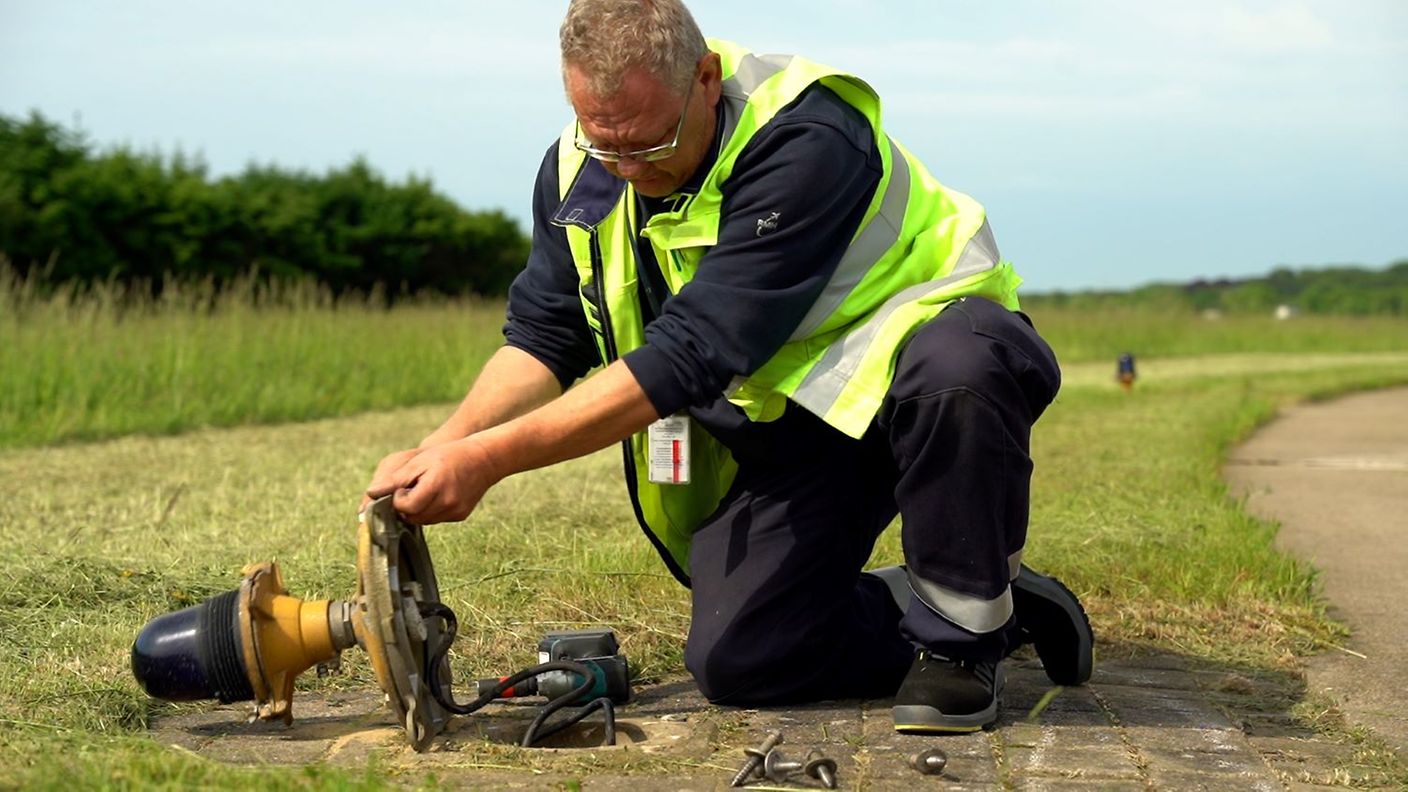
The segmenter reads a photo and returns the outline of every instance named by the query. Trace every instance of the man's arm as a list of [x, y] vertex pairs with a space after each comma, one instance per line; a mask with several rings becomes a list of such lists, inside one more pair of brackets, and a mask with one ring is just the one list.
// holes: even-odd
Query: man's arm
[[418, 445], [421, 450], [460, 439], [506, 422], [542, 405], [561, 395], [563, 391], [558, 378], [553, 371], [527, 352], [512, 346], [504, 346], [497, 351], [485, 365], [465, 397], [451, 416]]
[[[371, 498], [394, 493], [393, 506], [411, 522], [422, 524], [463, 520], [471, 512], [488, 489], [506, 476], [584, 455], [620, 441], [645, 428], [659, 416], [632, 373], [619, 360], [570, 391], [532, 411], [463, 438], [439, 444], [417, 454], [367, 488]], [[472, 421], [476, 409], [468, 409]]]
[[364, 494], [359, 508], [364, 509], [378, 493], [384, 494], [391, 476], [423, 451], [464, 438], [472, 434], [508, 421], [549, 401], [563, 393], [559, 378], [551, 369], [523, 350], [508, 345], [499, 349], [484, 366], [465, 397], [448, 419], [421, 441], [417, 447], [391, 453], [381, 459]]
[[383, 492], [390, 476], [423, 451], [461, 439], [514, 418], [554, 399], [597, 363], [597, 351], [586, 323], [565, 231], [550, 223], [558, 195], [556, 143], [544, 155], [534, 189], [532, 246], [526, 265], [510, 287], [504, 346], [491, 357], [454, 413], [437, 429], [421, 441], [418, 447], [389, 454], [379, 463], [361, 503], [364, 509], [373, 492]]
[[520, 417], [472, 436], [492, 459], [499, 478], [582, 456], [626, 439], [645, 428], [660, 417], [648, 399], [636, 378], [624, 364], [617, 361], [553, 401]]

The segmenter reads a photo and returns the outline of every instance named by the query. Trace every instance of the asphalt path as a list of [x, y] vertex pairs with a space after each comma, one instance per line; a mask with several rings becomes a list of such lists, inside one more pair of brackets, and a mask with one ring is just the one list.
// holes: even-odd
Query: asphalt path
[[1225, 473], [1234, 493], [1246, 496], [1250, 512], [1282, 523], [1277, 544], [1286, 551], [1313, 564], [1322, 572], [1323, 593], [1332, 605], [1332, 613], [1351, 627], [1352, 634], [1346, 644], [1310, 659], [1307, 670], [1309, 687], [1331, 694], [1351, 721], [1371, 728], [1403, 757], [1408, 749], [1408, 388], [1397, 388], [1291, 407], [1231, 454]]

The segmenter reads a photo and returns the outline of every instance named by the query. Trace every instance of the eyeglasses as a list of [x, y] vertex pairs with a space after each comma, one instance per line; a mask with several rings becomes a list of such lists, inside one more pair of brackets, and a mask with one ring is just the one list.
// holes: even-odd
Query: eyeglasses
[[692, 80], [686, 94], [684, 107], [671, 142], [664, 144], [627, 152], [622, 152], [595, 147], [583, 139], [581, 124], [577, 121], [574, 143], [575, 148], [600, 161], [614, 163], [627, 159], [643, 162], [655, 162], [671, 157], [676, 153], [692, 95], [694, 81]]

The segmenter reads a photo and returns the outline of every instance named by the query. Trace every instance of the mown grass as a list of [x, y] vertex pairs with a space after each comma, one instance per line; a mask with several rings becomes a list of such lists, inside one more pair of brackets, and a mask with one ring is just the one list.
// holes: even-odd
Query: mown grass
[[[442, 419], [449, 405], [439, 404], [309, 422], [0, 450], [0, 556], [11, 561], [0, 583], [0, 766], [10, 771], [0, 785], [341, 788], [424, 782], [372, 761], [363, 771], [235, 768], [153, 745], [144, 732], [154, 716], [189, 708], [152, 701], [132, 682], [126, 661], [129, 643], [147, 619], [234, 586], [243, 563], [277, 557], [291, 591], [306, 597], [345, 597], [354, 585], [353, 513], [358, 492], [380, 454], [415, 441]], [[1247, 516], [1227, 494], [1218, 470], [1226, 449], [1287, 401], [1408, 381], [1408, 334], [1400, 323], [1375, 330], [1399, 344], [1384, 352], [1380, 338], [1332, 355], [1308, 332], [1304, 356], [1279, 341], [1274, 353], [1171, 359], [1158, 346], [1138, 347], [1143, 377], [1131, 394], [1113, 385], [1113, 355], [1066, 355], [1063, 346], [1129, 348], [1077, 317], [1036, 316], [1064, 356], [1067, 386], [1037, 430], [1030, 562], [1065, 579], [1087, 602], [1104, 651], [1162, 650], [1253, 669], [1286, 670], [1297, 657], [1342, 638], [1316, 597], [1312, 570], [1272, 549], [1273, 525]], [[462, 680], [532, 663], [538, 637], [546, 628], [612, 624], [642, 680], [678, 674], [689, 613], [687, 594], [668, 576], [637, 528], [623, 495], [619, 456], [610, 451], [512, 479], [495, 489], [468, 523], [432, 529], [430, 539], [445, 599], [460, 614], [461, 634], [451, 661]], [[161, 349], [171, 335], [209, 333], [208, 345], [231, 344], [220, 332], [255, 334], [240, 342], [252, 350], [302, 338], [332, 356], [341, 336], [327, 329], [358, 325], [377, 341], [389, 335], [379, 323], [405, 322], [405, 333], [460, 337], [460, 327], [498, 327], [497, 308], [442, 305], [376, 311], [310, 306], [272, 321], [318, 328], [303, 335], [258, 334], [266, 317], [260, 310], [235, 305], [202, 319], [184, 309], [148, 315], [149, 344]], [[375, 689], [362, 653], [349, 652], [343, 677], [301, 680], [302, 696], [337, 687]], [[358, 375], [311, 361], [289, 379], [345, 381]], [[414, 378], [421, 366], [473, 356], [465, 347], [442, 358], [408, 357], [397, 377]], [[874, 564], [899, 561], [898, 534], [883, 536]], [[264, 349], [243, 360], [277, 359], [291, 366], [296, 357]], [[137, 360], [147, 344], [134, 326], [126, 331]], [[254, 411], [229, 420], [262, 420], [271, 414]], [[1141, 338], [1143, 324], [1130, 324], [1126, 338]], [[1144, 317], [1144, 323], [1178, 322], [1177, 317]], [[1348, 337], [1365, 334], [1362, 325], [1349, 323]]]
[[501, 342], [502, 306], [485, 301], [416, 299], [388, 311], [381, 296], [336, 298], [312, 283], [262, 285], [246, 279], [217, 292], [210, 284], [172, 285], [153, 299], [149, 291], [110, 284], [41, 294], [36, 285], [18, 278], [0, 262], [0, 448], [118, 436], [133, 433], [170, 433], [198, 427], [302, 420], [459, 398], [474, 372]]

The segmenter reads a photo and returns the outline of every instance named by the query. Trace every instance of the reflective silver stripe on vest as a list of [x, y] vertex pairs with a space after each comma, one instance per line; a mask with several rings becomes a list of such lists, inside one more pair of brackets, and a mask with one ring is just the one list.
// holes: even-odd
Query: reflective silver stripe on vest
[[793, 61], [794, 55], [766, 54], [762, 55], [748, 54], [739, 61], [733, 76], [723, 82], [723, 90], [728, 91], [732, 88], [745, 98], [774, 75], [784, 70]]
[[731, 139], [746, 105], [746, 97], [724, 92], [721, 96], [721, 104], [723, 108], [723, 118], [721, 140], [726, 141]]
[[1014, 580], [1019, 576], [1020, 572], [1023, 550], [1019, 550], [1008, 557], [1009, 576], [1009, 581]]
[[910, 587], [918, 599], [943, 618], [970, 632], [978, 634], [990, 633], [1002, 627], [1013, 614], [1013, 604], [1010, 585], [999, 596], [990, 600], [967, 594], [920, 578], [910, 571], [909, 578]]
[[955, 272], [970, 268], [973, 273], [995, 266], [1001, 257], [996, 243], [988, 222], [985, 218], [982, 225], [965, 247], [955, 267]]
[[794, 341], [809, 337], [840, 307], [873, 266], [899, 239], [909, 201], [911, 177], [909, 163], [893, 140], [889, 140], [891, 155], [891, 175], [879, 210], [859, 236], [851, 243], [822, 293], [789, 339]]
[[985, 219], [983, 225], [965, 247], [951, 272], [942, 278], [914, 285], [897, 293], [885, 302], [869, 320], [848, 332], [829, 347], [820, 360], [807, 374], [794, 392], [792, 399], [818, 416], [826, 416], [867, 353], [876, 335], [885, 322], [899, 307], [916, 300], [931, 292], [939, 291], [957, 282], [995, 267], [999, 260], [998, 249], [988, 224]]
[[786, 68], [793, 59], [793, 55], [762, 55], [748, 54], [741, 59], [733, 76], [722, 82], [721, 91], [725, 106], [725, 116], [721, 139], [725, 141], [730, 140], [740, 118], [748, 97], [760, 86], [769, 79]]

